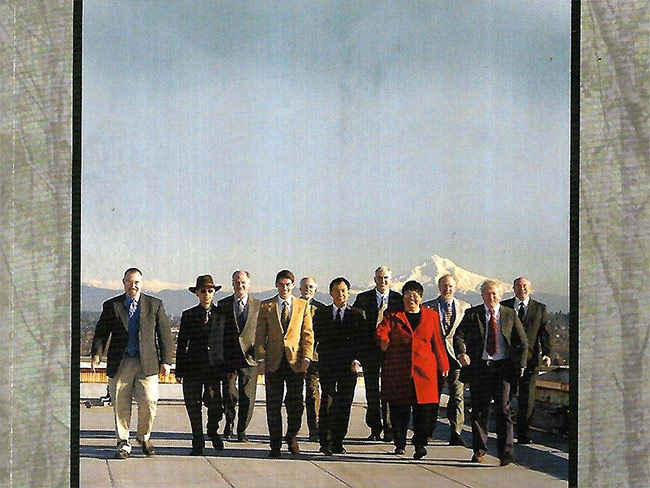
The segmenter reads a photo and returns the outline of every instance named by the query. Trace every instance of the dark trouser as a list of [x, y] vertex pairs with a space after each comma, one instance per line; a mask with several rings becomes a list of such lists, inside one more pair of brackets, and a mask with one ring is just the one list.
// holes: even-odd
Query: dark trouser
[[319, 413], [319, 441], [321, 446], [341, 447], [348, 430], [351, 409], [357, 378], [357, 374], [349, 370], [330, 375], [321, 372], [322, 398]]
[[257, 366], [238, 368], [234, 373], [229, 375], [227, 386], [227, 397], [224, 393], [225, 416], [227, 424], [232, 426], [234, 425], [236, 405], [239, 405], [236, 430], [237, 434], [244, 434], [252, 418], [256, 396], [257, 374]]
[[506, 453], [514, 456], [513, 439], [513, 424], [511, 416], [510, 406], [513, 375], [513, 362], [509, 359], [498, 361], [493, 361], [490, 366], [482, 365], [474, 372], [469, 383], [472, 406], [471, 410], [472, 430], [472, 446], [474, 453], [487, 454], [488, 424], [491, 399], [494, 399], [494, 407], [496, 418], [497, 447], [499, 458]]
[[534, 413], [536, 386], [536, 381], [538, 374], [538, 367], [526, 368], [522, 378], [520, 378], [518, 386], [518, 402], [517, 425], [517, 438], [526, 438], [528, 434], [528, 430]]
[[449, 398], [447, 406], [447, 417], [450, 423], [451, 433], [460, 435], [464, 422], [464, 385], [459, 379], [460, 373], [460, 369], [451, 369], [445, 379], [439, 372], [438, 375], [438, 402], [432, 410], [432, 415], [430, 421], [430, 432], [429, 437], [433, 437], [433, 433], [436, 427], [439, 409], [440, 398], [442, 394], [443, 387], [446, 383], [448, 390]]
[[[265, 381], [267, 421], [269, 432], [271, 449], [279, 449], [282, 444], [282, 415], [281, 411], [283, 396], [287, 415], [287, 431], [286, 438], [288, 439], [296, 436], [301, 426], [303, 410], [303, 400], [302, 395], [304, 374], [294, 372], [283, 355], [279, 368], [274, 372], [267, 372]], [[286, 397], [285, 394], [285, 383], [286, 385]]]
[[397, 404], [393, 402], [389, 402], [392, 422], [393, 435], [394, 437], [393, 441], [396, 448], [405, 449], [406, 443], [407, 431], [412, 409], [413, 415], [413, 427], [414, 435], [411, 442], [417, 447], [427, 445], [427, 440], [430, 427], [431, 414], [435, 404], [415, 404], [411, 405]]
[[384, 400], [380, 401], [380, 386], [379, 388], [381, 362], [379, 358], [372, 358], [366, 360], [362, 365], [363, 369], [365, 390], [367, 403], [367, 410], [365, 419], [366, 423], [371, 430], [371, 433], [379, 435], [384, 429], [384, 432], [391, 432], [391, 421], [388, 402]]
[[226, 379], [221, 379], [213, 378], [209, 380], [201, 377], [196, 377], [191, 376], [183, 378], [182, 386], [185, 405], [190, 422], [192, 433], [192, 443], [193, 447], [204, 447], [202, 408], [203, 402], [207, 408], [207, 431], [209, 437], [217, 434], [218, 426], [223, 414], [221, 391], [221, 384]]
[[312, 361], [310, 364], [305, 377], [305, 402], [307, 421], [310, 436], [317, 433], [319, 428], [319, 422], [318, 418], [321, 400], [319, 388], [319, 370], [317, 361]]

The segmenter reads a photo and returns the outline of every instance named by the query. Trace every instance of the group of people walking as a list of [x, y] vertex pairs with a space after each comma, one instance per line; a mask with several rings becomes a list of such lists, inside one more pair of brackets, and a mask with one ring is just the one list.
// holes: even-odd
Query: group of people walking
[[[497, 425], [497, 450], [502, 466], [514, 461], [511, 401], [518, 389], [517, 442], [529, 444], [528, 429], [533, 412], [535, 380], [540, 361], [550, 366], [550, 343], [546, 306], [531, 299], [531, 282], [522, 276], [514, 281], [515, 298], [501, 302], [500, 284], [487, 279], [481, 286], [482, 304], [471, 308], [454, 297], [458, 278], [448, 273], [438, 279], [439, 297], [423, 304], [423, 285], [414, 280], [405, 282], [400, 293], [391, 289], [391, 271], [383, 265], [374, 272], [375, 288], [358, 294], [353, 305], [349, 305], [350, 282], [341, 276], [329, 283], [330, 306], [315, 300], [316, 280], [307, 276], [300, 281], [300, 299], [292, 294], [296, 280], [290, 270], [281, 270], [276, 277], [277, 295], [262, 302], [249, 295], [250, 273], [240, 269], [232, 274], [233, 294], [215, 303], [214, 296], [220, 288], [209, 275], [200, 275], [189, 291], [196, 294], [199, 303], [182, 314], [176, 347], [176, 378], [181, 384], [192, 433], [192, 455], [202, 455], [205, 447], [202, 407], [207, 406], [207, 435], [216, 450], [224, 450], [224, 440], [248, 441], [247, 432], [253, 413], [258, 375], [265, 375], [266, 409], [271, 458], [280, 458], [283, 442], [292, 455], [300, 452], [297, 436], [306, 405], [310, 441], [318, 441], [323, 455], [343, 454], [357, 377], [363, 371], [367, 407], [365, 420], [370, 430], [368, 441], [394, 442], [395, 454], [405, 454], [408, 428], [412, 418], [414, 459], [424, 458], [437, 421], [441, 393], [446, 383], [449, 393], [447, 413], [451, 429], [449, 445], [465, 445], [461, 435], [464, 422], [464, 383], [470, 383], [473, 462], [481, 463], [487, 451], [487, 429], [490, 404], [494, 399]], [[128, 431], [133, 397], [139, 408], [136, 439], [145, 455], [155, 454], [150, 438], [158, 397], [158, 375], [170, 374], [174, 344], [171, 326], [160, 299], [141, 293], [142, 273], [136, 268], [128, 268], [123, 279], [125, 293], [105, 301], [95, 332], [91, 351], [93, 368], [106, 353], [110, 393], [113, 403], [117, 440], [116, 459], [127, 459], [132, 451]], [[283, 429], [281, 407], [284, 400], [288, 425]], [[219, 423], [225, 418], [223, 433], [219, 434]]]

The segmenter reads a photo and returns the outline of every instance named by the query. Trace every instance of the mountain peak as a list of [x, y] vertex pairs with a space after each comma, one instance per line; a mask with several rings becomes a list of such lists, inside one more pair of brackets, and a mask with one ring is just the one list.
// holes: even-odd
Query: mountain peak
[[[428, 284], [436, 288], [438, 279], [445, 274], [452, 274], [456, 276], [458, 280], [457, 291], [463, 293], [473, 292], [474, 293], [480, 293], [480, 284], [487, 279], [494, 279], [471, 272], [457, 265], [451, 260], [434, 254], [428, 259], [422, 263], [413, 267], [411, 270], [398, 276], [393, 278], [393, 285], [396, 289], [400, 289], [406, 281], [413, 280], [420, 282], [423, 286]], [[509, 285], [499, 280], [495, 279], [501, 287], [503, 294], [509, 290]]]

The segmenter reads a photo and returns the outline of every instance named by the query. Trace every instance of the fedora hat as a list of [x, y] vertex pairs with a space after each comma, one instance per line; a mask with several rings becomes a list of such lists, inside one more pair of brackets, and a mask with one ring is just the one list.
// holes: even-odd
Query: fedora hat
[[215, 285], [211, 275], [199, 275], [196, 280], [196, 286], [192, 287], [188, 287], [190, 292], [195, 293], [197, 289], [202, 288], [214, 288], [215, 292], [221, 289], [223, 285]]

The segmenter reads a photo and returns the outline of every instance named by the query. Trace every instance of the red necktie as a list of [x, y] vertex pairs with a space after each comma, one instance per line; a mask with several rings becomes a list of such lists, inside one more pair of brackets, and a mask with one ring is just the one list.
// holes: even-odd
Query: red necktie
[[497, 323], [494, 309], [490, 309], [490, 316], [486, 348], [487, 353], [491, 356], [496, 355], [497, 351]]

